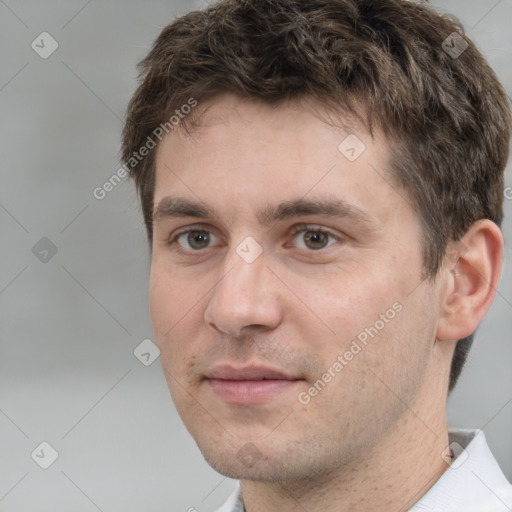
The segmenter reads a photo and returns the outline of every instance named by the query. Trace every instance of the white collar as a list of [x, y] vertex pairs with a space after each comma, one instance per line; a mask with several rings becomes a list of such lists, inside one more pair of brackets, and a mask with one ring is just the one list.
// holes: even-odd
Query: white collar
[[[456, 456], [450, 466], [428, 492], [411, 508], [408, 512], [423, 512], [427, 511], [444, 512], [512, 512], [512, 486], [506, 479], [498, 465], [487, 444], [484, 433], [480, 430], [458, 429], [449, 429], [450, 447]], [[236, 488], [225, 503], [215, 512], [244, 512], [243, 503], [239, 481]]]
[[409, 512], [421, 512], [425, 511], [446, 512], [512, 512], [512, 487], [503, 474], [488, 446], [483, 431], [479, 430], [459, 429], [450, 429], [449, 434], [450, 445], [455, 453], [456, 457], [450, 466], [429, 491], [411, 508]]

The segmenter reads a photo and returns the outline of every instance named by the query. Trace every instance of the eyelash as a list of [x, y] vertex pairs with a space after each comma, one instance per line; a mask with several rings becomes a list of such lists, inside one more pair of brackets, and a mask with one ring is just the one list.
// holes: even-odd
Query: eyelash
[[[177, 242], [179, 237], [185, 234], [196, 231], [204, 231], [210, 233], [212, 232], [207, 229], [199, 226], [195, 227], [189, 227], [177, 232], [167, 241], [167, 245], [171, 246], [176, 245], [176, 250], [182, 254], [201, 253], [206, 249], [200, 250], [191, 250], [183, 249]], [[338, 242], [342, 241], [345, 238], [328, 230], [319, 227], [315, 225], [311, 225], [301, 224], [293, 227], [288, 235], [294, 237], [299, 233], [303, 231], [306, 232], [310, 231], [312, 232], [324, 234], [334, 239]], [[309, 250], [310, 253], [320, 252], [330, 247], [331, 244], [324, 248], [316, 250]]]
[[[199, 226], [195, 227], [189, 227], [179, 231], [172, 236], [167, 242], [167, 245], [171, 246], [176, 245], [178, 246], [177, 251], [188, 254], [190, 251], [185, 250], [176, 243], [179, 237], [185, 234], [196, 231], [202, 231], [210, 233], [212, 232], [207, 229]], [[192, 251], [195, 252], [202, 252], [200, 251]]]
[[[344, 238], [332, 232], [314, 225], [299, 225], [293, 227], [290, 233], [294, 238], [298, 233], [302, 232], [306, 232], [310, 231], [311, 232], [325, 234], [339, 242]], [[310, 249], [310, 252], [319, 252], [325, 249], [324, 248], [315, 251]], [[330, 245], [325, 248], [331, 247]]]

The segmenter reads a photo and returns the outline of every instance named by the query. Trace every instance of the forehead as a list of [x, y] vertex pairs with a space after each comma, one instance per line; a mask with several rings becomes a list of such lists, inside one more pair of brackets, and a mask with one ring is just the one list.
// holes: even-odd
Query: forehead
[[339, 199], [362, 209], [362, 199], [370, 203], [375, 199], [388, 197], [393, 191], [383, 175], [387, 173], [389, 150], [385, 137], [377, 130], [370, 136], [355, 120], [330, 112], [316, 102], [289, 102], [271, 105], [230, 95], [223, 95], [197, 107], [198, 115], [193, 125], [186, 130], [179, 127], [164, 138], [157, 150], [156, 167], [155, 208], [168, 195], [183, 197], [223, 210], [233, 218], [251, 210], [259, 213], [263, 206], [309, 197]]
[[[269, 103], [256, 98], [248, 98], [229, 93], [222, 93], [198, 105], [167, 137], [168, 143], [183, 144], [204, 144], [216, 138], [221, 138], [227, 134], [235, 141], [234, 134], [240, 137], [248, 136], [254, 145], [271, 141], [275, 144], [295, 143], [300, 150], [298, 143], [307, 132], [314, 132], [317, 136], [320, 125], [325, 132], [329, 131], [338, 140], [340, 136], [356, 132], [367, 133], [367, 129], [363, 124], [364, 116], [357, 118], [358, 114], [350, 115], [334, 111], [314, 98], [305, 97]], [[364, 108], [356, 106], [362, 114]], [[315, 138], [309, 137], [309, 142], [314, 142]]]

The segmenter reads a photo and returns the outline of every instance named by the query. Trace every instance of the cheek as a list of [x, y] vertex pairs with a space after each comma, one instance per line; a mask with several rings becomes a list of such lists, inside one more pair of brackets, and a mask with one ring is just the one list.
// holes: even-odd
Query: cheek
[[149, 296], [150, 312], [153, 329], [161, 350], [162, 339], [167, 331], [172, 328], [174, 322], [174, 318], [176, 314], [176, 293], [173, 293], [169, 285], [167, 275], [161, 271], [153, 264], [151, 269], [150, 282], [150, 291]]
[[[176, 272], [172, 273], [160, 266], [154, 264], [151, 269], [149, 298], [151, 319], [157, 344], [160, 350], [160, 357], [163, 368], [181, 381], [186, 378], [198, 352], [197, 344], [200, 337], [198, 333], [204, 320], [204, 290], [188, 280], [180, 280]], [[176, 384], [167, 375], [170, 387]]]
[[[298, 294], [309, 311], [296, 311], [297, 322], [308, 332], [322, 332], [337, 341], [332, 348], [339, 348], [379, 320], [379, 315], [386, 313], [400, 297], [400, 293], [396, 291], [383, 279], [377, 279], [365, 273], [359, 275], [345, 273], [334, 275], [326, 275], [321, 286], [307, 287], [297, 281], [295, 290], [300, 290]], [[396, 311], [392, 310], [388, 313], [389, 318], [394, 315]]]
[[[411, 295], [411, 280], [396, 268], [392, 270], [376, 266], [363, 273], [345, 273], [326, 277], [321, 287], [300, 287], [303, 300], [311, 311], [296, 312], [295, 320], [301, 327], [303, 340], [308, 340], [308, 349], [324, 369], [331, 368], [341, 355], [343, 368], [352, 367], [344, 378], [354, 379], [361, 385], [366, 381], [368, 369], [375, 369], [394, 381], [396, 369], [402, 366], [415, 366], [410, 362], [425, 350], [429, 340], [419, 338], [433, 326], [426, 326], [422, 300], [418, 300], [421, 290]], [[318, 318], [312, 315], [313, 310]]]
[[172, 272], [164, 265], [157, 260], [152, 264], [150, 278], [150, 291], [149, 295], [151, 319], [156, 337], [162, 341], [170, 336], [177, 328], [191, 319], [197, 312], [196, 307], [200, 299], [200, 295], [194, 284], [188, 280], [184, 282], [177, 272]]
[[160, 362], [173, 400], [178, 410], [192, 406], [187, 401], [187, 396], [183, 392], [183, 388], [188, 388], [187, 369], [193, 359], [194, 355], [189, 353], [191, 344], [184, 341], [191, 336], [186, 331], [188, 316], [184, 316], [188, 308], [184, 305], [188, 302], [181, 293], [177, 292], [175, 282], [164, 274], [156, 272], [156, 269], [152, 268], [150, 284], [150, 313], [157, 346], [160, 350]]

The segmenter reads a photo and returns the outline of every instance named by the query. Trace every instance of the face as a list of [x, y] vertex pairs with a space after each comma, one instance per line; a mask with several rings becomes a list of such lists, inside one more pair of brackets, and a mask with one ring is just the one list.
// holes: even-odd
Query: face
[[372, 137], [363, 130], [335, 128], [322, 120], [311, 103], [309, 109], [293, 103], [271, 106], [226, 95], [211, 100], [199, 126], [190, 135], [176, 129], [159, 145], [156, 162], [155, 217], [150, 292], [151, 316], [165, 374], [177, 410], [208, 462], [220, 472], [234, 478], [285, 481], [328, 472], [372, 450], [393, 429], [422, 387], [435, 335], [436, 316], [431, 307], [436, 291], [430, 283], [422, 280], [421, 225], [404, 192], [393, 185], [388, 168], [388, 143], [378, 132]]

